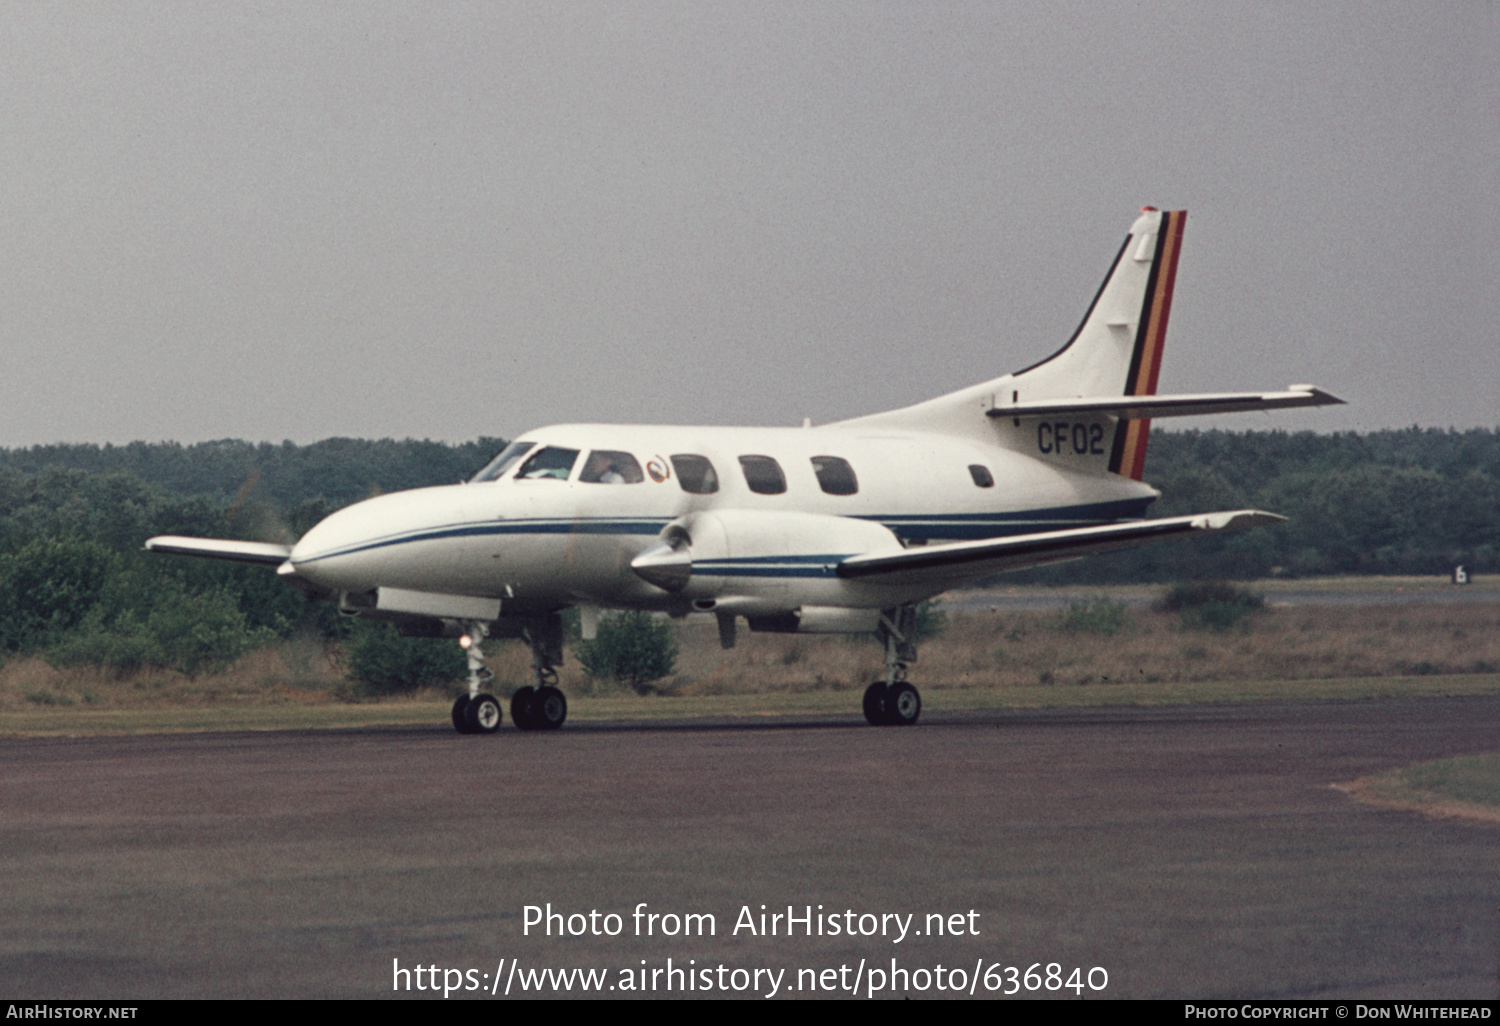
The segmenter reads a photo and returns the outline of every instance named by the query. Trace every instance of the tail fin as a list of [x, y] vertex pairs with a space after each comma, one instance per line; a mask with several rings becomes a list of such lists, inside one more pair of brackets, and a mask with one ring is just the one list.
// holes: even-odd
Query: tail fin
[[[1011, 402], [1070, 397], [1122, 395], [1133, 396], [1155, 395], [1186, 213], [1146, 208], [1133, 225], [1112, 267], [1077, 331], [1065, 346], [1053, 356], [1013, 375]], [[1108, 470], [1136, 480], [1142, 479], [1150, 420], [1121, 420], [1116, 425]]]
[[[1077, 331], [1061, 350], [1033, 366], [916, 405], [841, 422], [844, 426], [932, 431], [964, 435], [1093, 472], [1109, 471], [1140, 481], [1150, 421], [1122, 416], [1110, 397], [1155, 395], [1186, 212], [1145, 209], [1135, 221]], [[1256, 402], [1229, 408], [1262, 408], [1265, 404], [1253, 397], [1229, 397]], [[1058, 430], [1067, 431], [1068, 446], [1058, 444]], [[1068, 421], [1039, 420], [1066, 412]], [[1297, 405], [1308, 402], [1299, 392]]]

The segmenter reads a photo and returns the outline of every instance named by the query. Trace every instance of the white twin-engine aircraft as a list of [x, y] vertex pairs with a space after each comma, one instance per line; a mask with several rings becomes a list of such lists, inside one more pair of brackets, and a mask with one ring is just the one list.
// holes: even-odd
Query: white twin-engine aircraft
[[470, 665], [468, 692], [453, 705], [452, 723], [462, 733], [492, 733], [502, 724], [501, 702], [486, 692], [485, 637], [523, 638], [531, 647], [535, 680], [511, 699], [511, 717], [520, 729], [556, 729], [566, 717], [566, 700], [555, 684], [562, 653], [561, 609], [580, 605], [585, 638], [592, 636], [601, 608], [713, 614], [724, 648], [733, 647], [740, 618], [754, 631], [874, 634], [885, 648], [885, 675], [866, 690], [862, 708], [870, 724], [913, 724], [921, 711], [920, 693], [905, 678], [914, 659], [914, 604], [977, 578], [1175, 536], [1241, 529], [1281, 520], [1273, 514], [1246, 509], [1149, 520], [1144, 513], [1160, 493], [1141, 482], [1150, 418], [1337, 404], [1342, 400], [1306, 384], [1275, 392], [1156, 395], [1156, 387], [1186, 212], [1147, 209], [1137, 218], [1074, 338], [1053, 356], [1028, 368], [911, 407], [817, 427], [749, 428], [572, 424], [526, 431], [467, 484], [425, 488], [376, 497], [335, 512], [292, 545], [157, 536], [146, 543], [152, 551], [270, 564], [293, 586], [337, 601], [347, 614], [394, 621], [408, 634], [461, 637]]

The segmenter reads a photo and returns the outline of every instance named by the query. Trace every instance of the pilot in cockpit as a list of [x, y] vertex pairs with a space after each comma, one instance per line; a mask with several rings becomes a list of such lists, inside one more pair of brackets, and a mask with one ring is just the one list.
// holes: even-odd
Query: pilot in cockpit
[[596, 450], [590, 454], [579, 479], [583, 483], [624, 484], [637, 483], [644, 480], [638, 462], [630, 454], [616, 451]]

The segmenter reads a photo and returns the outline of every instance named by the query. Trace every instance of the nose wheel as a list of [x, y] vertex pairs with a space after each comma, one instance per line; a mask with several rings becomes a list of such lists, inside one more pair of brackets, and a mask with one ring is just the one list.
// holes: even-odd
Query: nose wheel
[[470, 700], [470, 696], [466, 694], [459, 697], [454, 703], [451, 715], [454, 728], [460, 733], [469, 733], [466, 718], [466, 713]]
[[473, 697], [463, 696], [458, 699], [453, 708], [453, 720], [455, 728], [462, 734], [491, 734], [497, 732], [503, 720], [500, 702], [494, 695], [482, 693]]
[[[557, 686], [557, 666], [562, 660], [562, 636], [561, 617], [554, 613], [545, 619], [527, 625], [522, 633], [531, 648], [535, 683], [515, 690], [510, 702], [512, 720], [520, 730], [553, 730], [561, 726], [567, 717], [567, 698]], [[461, 734], [489, 734], [498, 730], [503, 720], [501, 701], [480, 689], [494, 677], [485, 664], [481, 643], [488, 633], [488, 626], [480, 621], [468, 624], [468, 633], [462, 642], [468, 658], [469, 671], [468, 694], [459, 697], [452, 706], [451, 717], [455, 729]]]

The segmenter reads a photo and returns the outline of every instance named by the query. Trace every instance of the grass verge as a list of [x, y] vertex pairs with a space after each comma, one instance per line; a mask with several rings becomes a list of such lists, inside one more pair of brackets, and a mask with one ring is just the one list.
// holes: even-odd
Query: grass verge
[[[924, 706], [929, 712], [1240, 703], [1266, 701], [1314, 701], [1500, 694], [1500, 673], [1396, 677], [1186, 682], [1133, 682], [1063, 685], [930, 687], [923, 690]], [[360, 703], [236, 705], [102, 709], [51, 706], [0, 711], [0, 737], [71, 736], [249, 730], [336, 729], [447, 724], [453, 696], [431, 690], [412, 698]], [[859, 694], [848, 689], [731, 694], [569, 696], [569, 719], [576, 722], [758, 718], [860, 717]]]
[[1462, 817], [1500, 824], [1500, 752], [1419, 763], [1337, 786], [1357, 800], [1380, 807], [1416, 811], [1435, 817]]
[[[1236, 604], [1224, 622], [1102, 595], [1053, 611], [974, 610], [950, 613], [941, 635], [925, 643], [912, 675], [930, 711], [1324, 700], [1500, 694], [1500, 602], [1263, 607], [1256, 603]], [[456, 689], [430, 688], [399, 696], [377, 696], [350, 680], [341, 646], [305, 638], [250, 652], [222, 672], [193, 677], [162, 669], [119, 673], [106, 666], [55, 666], [36, 656], [17, 655], [0, 661], [0, 736], [227, 730], [327, 729], [446, 723]], [[574, 720], [859, 716], [860, 693], [884, 671], [879, 649], [869, 638], [743, 633], [733, 651], [723, 651], [712, 618], [689, 618], [672, 624], [680, 654], [674, 675], [660, 683], [660, 694], [642, 698], [612, 682], [587, 677], [573, 652], [561, 670]], [[489, 647], [494, 693], [504, 698], [531, 675], [529, 651], [514, 641]]]

